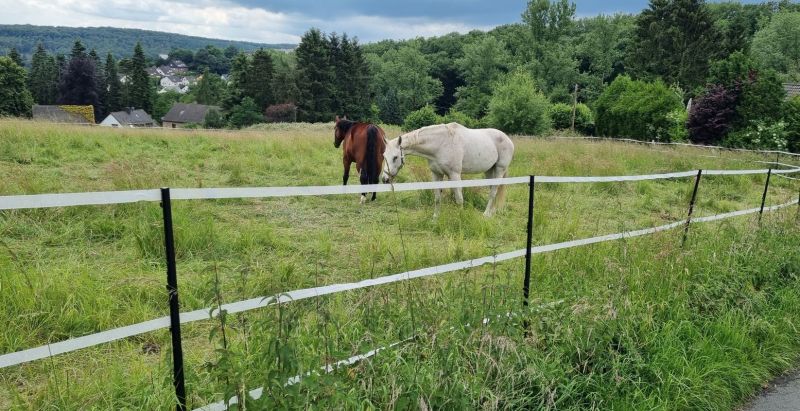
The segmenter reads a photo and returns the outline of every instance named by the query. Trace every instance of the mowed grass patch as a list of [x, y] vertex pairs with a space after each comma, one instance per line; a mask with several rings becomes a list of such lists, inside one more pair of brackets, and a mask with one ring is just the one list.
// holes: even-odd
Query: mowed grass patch
[[[435, 408], [634, 408], [689, 404], [681, 408], [726, 409], [751, 393], [761, 381], [787, 367], [798, 351], [789, 330], [798, 303], [789, 297], [797, 290], [797, 230], [792, 210], [766, 216], [761, 230], [752, 216], [692, 228], [688, 249], [680, 251], [680, 230], [631, 241], [573, 249], [534, 257], [534, 305], [565, 301], [486, 327], [476, 327], [484, 317], [520, 310], [522, 260], [425, 279], [298, 302], [230, 317], [228, 354], [219, 354], [219, 333], [209, 342], [212, 320], [184, 326], [188, 389], [193, 407], [231, 395], [235, 387], [271, 386], [266, 402], [252, 404], [256, 409], [307, 406], [400, 408], [419, 407], [420, 400]], [[313, 286], [358, 280], [524, 248], [528, 187], [511, 186], [505, 209], [493, 219], [482, 218], [486, 189], [465, 189], [465, 208], [455, 206], [448, 192], [439, 219], [432, 219], [433, 197], [430, 191], [379, 194], [378, 201], [360, 207], [357, 195], [308, 198], [181, 201], [173, 202], [181, 300], [184, 311], [210, 307], [216, 297], [229, 302]], [[158, 203], [0, 212], [3, 322], [9, 325], [0, 342], [5, 353], [167, 315], [161, 217]], [[181, 187], [332, 185], [341, 182], [341, 152], [333, 149], [332, 125], [276, 125], [240, 132], [99, 129], [0, 121], [0, 190], [4, 195]], [[21, 408], [169, 408], [172, 402], [168, 332], [162, 331], [0, 371], [0, 404]], [[693, 178], [627, 183], [537, 185], [534, 238], [537, 245], [653, 226], [685, 219]], [[516, 156], [509, 175], [622, 175], [718, 168], [763, 168], [751, 155], [706, 157], [705, 149], [655, 150], [629, 144], [515, 138]], [[703, 176], [695, 216], [759, 206], [765, 176]], [[366, 363], [286, 389], [281, 381], [336, 360], [414, 335], [418, 339]], [[773, 177], [768, 204], [782, 203], [798, 196], [795, 182]], [[426, 181], [429, 177], [425, 161], [410, 157], [401, 181]], [[526, 337], [518, 331], [525, 317], [535, 332]], [[702, 397], [707, 376], [714, 396]]]

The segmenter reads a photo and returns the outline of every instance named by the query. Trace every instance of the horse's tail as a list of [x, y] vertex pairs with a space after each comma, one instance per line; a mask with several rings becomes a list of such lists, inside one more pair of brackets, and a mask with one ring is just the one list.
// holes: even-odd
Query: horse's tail
[[[495, 201], [495, 210], [499, 210], [504, 205], [506, 197], [506, 191], [507, 185], [500, 185], [497, 191]], [[507, 170], [501, 178], [506, 178], [508, 174]]]
[[379, 131], [377, 127], [373, 125], [369, 125], [367, 131], [367, 137], [364, 168], [366, 169], [367, 183], [370, 184], [377, 184], [379, 179], [378, 160], [377, 143], [379, 136]]

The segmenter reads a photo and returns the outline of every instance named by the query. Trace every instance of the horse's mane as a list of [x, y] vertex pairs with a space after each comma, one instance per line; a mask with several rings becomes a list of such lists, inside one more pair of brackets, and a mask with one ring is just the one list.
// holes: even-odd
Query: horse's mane
[[355, 121], [347, 120], [341, 119], [343, 120], [339, 120], [336, 126], [343, 134], [346, 134], [357, 122]]
[[427, 126], [421, 128], [403, 135], [403, 142], [406, 147], [412, 146], [417, 144], [424, 140], [424, 136], [420, 136], [421, 133], [425, 131], [442, 128], [445, 128], [452, 137], [452, 135], [454, 126], [459, 127], [466, 128], [458, 123], [451, 122], [446, 124], [438, 124]]

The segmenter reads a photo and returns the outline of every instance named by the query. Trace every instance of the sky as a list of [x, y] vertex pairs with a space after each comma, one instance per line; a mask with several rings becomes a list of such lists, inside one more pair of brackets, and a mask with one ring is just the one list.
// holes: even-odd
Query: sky
[[[106, 26], [152, 30], [223, 39], [250, 41], [261, 43], [297, 43], [304, 32], [312, 26], [327, 32], [347, 33], [363, 42], [440, 35], [455, 31], [463, 33], [475, 29], [486, 30], [501, 24], [518, 22], [527, 1], [515, 0], [345, 0], [335, 1], [291, 0], [264, 1], [252, 0], [0, 0], [0, 24], [24, 24], [81, 27]], [[601, 0], [576, 0], [577, 13], [579, 17], [620, 12], [637, 12], [647, 6], [648, 0], [605, 1]]]

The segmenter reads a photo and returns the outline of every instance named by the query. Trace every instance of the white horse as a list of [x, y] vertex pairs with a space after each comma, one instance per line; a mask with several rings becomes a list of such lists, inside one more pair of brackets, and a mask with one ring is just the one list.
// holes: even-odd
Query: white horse
[[[452, 181], [461, 180], [462, 174], [483, 173], [487, 179], [506, 177], [514, 152], [514, 144], [507, 135], [497, 129], [469, 129], [457, 123], [450, 123], [425, 127], [405, 134], [388, 142], [384, 152], [384, 166], [382, 172], [382, 180], [386, 183], [391, 183], [405, 163], [405, 154], [419, 156], [427, 160], [432, 173], [433, 181], [442, 181], [445, 175]], [[488, 217], [494, 213], [504, 198], [505, 186], [491, 186], [489, 198], [484, 215]], [[436, 189], [435, 194], [435, 209], [434, 216], [438, 215], [438, 210], [441, 199], [441, 189]], [[456, 203], [463, 205], [462, 188], [455, 188], [454, 192]]]

